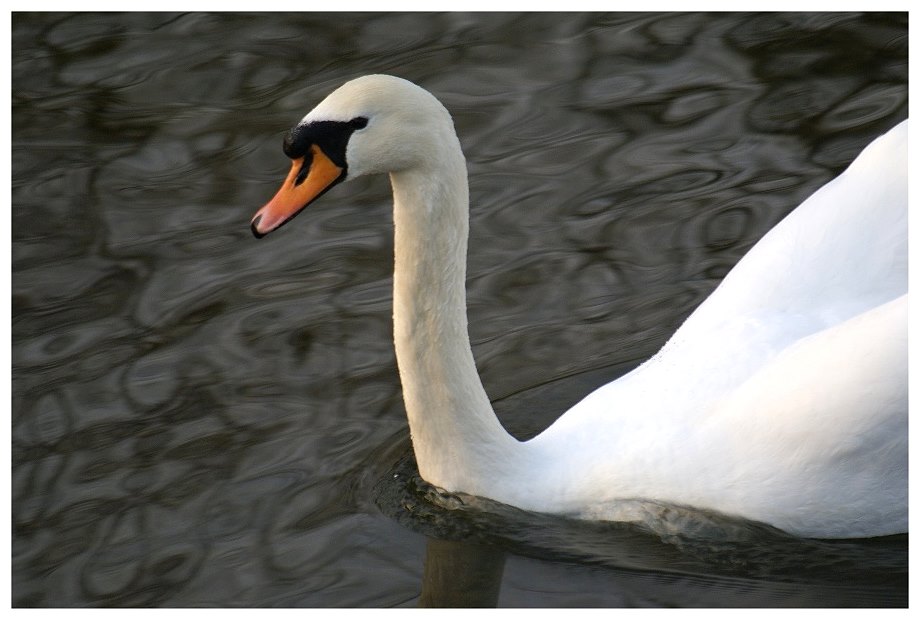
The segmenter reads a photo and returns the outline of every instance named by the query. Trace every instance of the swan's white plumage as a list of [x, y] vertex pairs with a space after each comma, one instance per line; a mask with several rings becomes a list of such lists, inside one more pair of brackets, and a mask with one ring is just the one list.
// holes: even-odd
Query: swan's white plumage
[[395, 229], [394, 338], [414, 447], [422, 476], [432, 484], [539, 511], [605, 519], [626, 518], [623, 500], [642, 499], [683, 504], [765, 522], [795, 534], [818, 537], [856, 537], [892, 534], [907, 531], [907, 216], [906, 121], [872, 143], [843, 174], [822, 188], [762, 238], [652, 359], [624, 377], [593, 392], [532, 441], [518, 442], [500, 427], [478, 377], [467, 334], [465, 295], [468, 194], [465, 163], [449, 114], [433, 96], [408, 81], [388, 76], [365, 76], [341, 86], [301, 121], [369, 119], [368, 127], [352, 135], [347, 148], [348, 177], [389, 172], [393, 188]]

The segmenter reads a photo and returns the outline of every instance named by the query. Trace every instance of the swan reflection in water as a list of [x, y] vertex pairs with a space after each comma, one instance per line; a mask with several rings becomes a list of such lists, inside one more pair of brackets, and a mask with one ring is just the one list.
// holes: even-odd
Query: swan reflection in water
[[374, 75], [351, 80], [332, 93], [288, 133], [283, 146], [293, 165], [280, 190], [252, 219], [251, 229], [258, 238], [274, 231], [339, 182], [369, 174], [389, 174], [393, 190], [395, 235], [394, 340], [415, 455], [422, 478], [439, 487], [493, 500], [527, 510], [604, 521], [632, 520], [635, 499], [691, 507], [764, 523], [799, 537], [855, 538], [891, 535], [907, 531], [906, 158], [907, 120], [870, 144], [844, 173], [817, 191], [757, 243], [653, 358], [626, 375], [592, 392], [536, 437], [518, 442], [498, 421], [476, 371], [467, 331], [465, 274], [468, 228], [468, 187], [465, 161], [449, 112], [428, 91], [397, 77]]
[[428, 538], [422, 586], [419, 601], [419, 607], [496, 607], [498, 602], [505, 560], [505, 553], [498, 548], [461, 542]]

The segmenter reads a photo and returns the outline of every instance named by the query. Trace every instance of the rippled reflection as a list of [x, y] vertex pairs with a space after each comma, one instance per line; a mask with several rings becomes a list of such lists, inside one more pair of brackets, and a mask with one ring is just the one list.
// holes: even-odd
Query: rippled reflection
[[[469, 161], [472, 206], [468, 288], [471, 334], [478, 367], [506, 425], [522, 437], [536, 433], [592, 386], [651, 355], [765, 230], [849, 163], [862, 146], [907, 115], [907, 15], [801, 14], [16, 14], [12, 21], [12, 523], [12, 598], [14, 606], [413, 606], [434, 596], [422, 580], [453, 546], [437, 542], [426, 552], [428, 507], [414, 513], [382, 507], [380, 497], [404, 497], [408, 477], [390, 469], [410, 451], [391, 341], [392, 231], [386, 180], [358, 180], [325, 197], [269, 244], [252, 241], [247, 218], [270, 196], [286, 168], [280, 146], [284, 131], [336, 85], [361, 73], [390, 72], [412, 79], [437, 94], [451, 111]], [[503, 571], [492, 572], [498, 605], [906, 605], [906, 540], [820, 551], [869, 562], [848, 572], [844, 590], [827, 564], [778, 583], [775, 569], [815, 548], [792, 540], [759, 564], [767, 571], [728, 575], [712, 561], [720, 552], [633, 531], [608, 540], [609, 530], [506, 514], [507, 523], [485, 545], [501, 549]], [[437, 516], [455, 529], [489, 527], [489, 516]]]

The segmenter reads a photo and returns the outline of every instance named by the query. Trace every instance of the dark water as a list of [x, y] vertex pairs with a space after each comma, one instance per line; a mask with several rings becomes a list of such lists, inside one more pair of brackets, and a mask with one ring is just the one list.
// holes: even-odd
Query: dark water
[[404, 606], [447, 604], [535, 606], [906, 606], [907, 537], [841, 542], [801, 541], [753, 525], [701, 519], [707, 536], [567, 521], [441, 495], [414, 474], [391, 339], [392, 230], [387, 181], [381, 178], [342, 185], [277, 235], [257, 243], [248, 232], [248, 219], [274, 192], [287, 168], [280, 146], [284, 132], [335, 86], [362, 73], [393, 72], [428, 87], [451, 110], [469, 161], [472, 208], [468, 289], [471, 335], [479, 370], [505, 424], [520, 436], [532, 435], [590, 389], [650, 356], [764, 231], [845, 166], [866, 143], [907, 116], [907, 17], [902, 14], [720, 14], [672, 15], [14, 14], [12, 22], [12, 469], [12, 600], [14, 606]]

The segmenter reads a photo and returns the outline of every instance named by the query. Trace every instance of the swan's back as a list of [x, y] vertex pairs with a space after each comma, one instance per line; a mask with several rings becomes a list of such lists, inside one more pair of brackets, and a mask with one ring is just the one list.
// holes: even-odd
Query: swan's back
[[695, 322], [717, 321], [725, 315], [760, 315], [793, 313], [803, 315], [818, 328], [830, 326], [906, 293], [907, 275], [907, 120], [869, 144], [844, 173], [821, 188], [768, 233], [737, 265], [708, 300], [694, 313], [686, 328], [695, 329]]
[[[871, 143], [845, 172], [818, 190], [763, 237], [675, 333], [652, 361], [669, 370], [678, 365], [696, 369], [687, 379], [689, 391], [705, 398], [697, 386], [710, 385], [714, 395], [721, 397], [754, 375], [765, 363], [796, 342], [904, 295], [907, 291], [907, 120]], [[703, 402], [693, 411], [687, 414], [702, 413]]]

